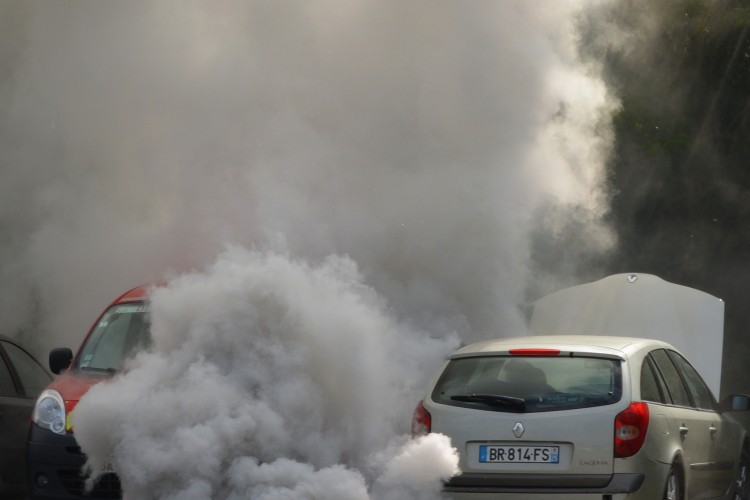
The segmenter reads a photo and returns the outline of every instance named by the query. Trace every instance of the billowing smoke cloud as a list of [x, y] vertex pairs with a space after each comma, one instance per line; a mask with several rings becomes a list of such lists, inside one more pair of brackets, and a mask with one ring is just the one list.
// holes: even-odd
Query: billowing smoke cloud
[[438, 333], [457, 331], [467, 340], [523, 332], [524, 320], [518, 309], [528, 285], [528, 232], [535, 210], [543, 203], [563, 214], [572, 206], [590, 244], [600, 249], [612, 243], [601, 217], [607, 209], [602, 166], [610, 143], [608, 115], [613, 105], [593, 66], [582, 64], [577, 55], [576, 15], [586, 2], [474, 2], [470, 8], [449, 1], [323, 2], [130, 2], [114, 5], [83, 1], [61, 3], [3, 2], [0, 126], [3, 156], [0, 171], [0, 310], [10, 332], [34, 330], [25, 339], [43, 346], [75, 344], [107, 301], [130, 286], [206, 265], [228, 243], [278, 249], [318, 261], [330, 254], [351, 255], [368, 281], [404, 319]]
[[433, 435], [404, 443], [410, 412], [438, 360], [458, 345], [458, 338], [434, 339], [424, 332], [413, 331], [396, 322], [380, 297], [364, 283], [351, 259], [330, 257], [319, 268], [275, 254], [265, 255], [232, 248], [208, 272], [185, 275], [152, 294], [153, 349], [135, 359], [128, 374], [94, 387], [81, 401], [73, 416], [77, 439], [90, 458], [90, 467], [96, 472], [110, 462], [120, 476], [128, 499], [277, 498], [359, 499], [372, 498], [431, 498], [439, 492], [442, 482], [456, 472], [458, 457], [445, 436]]
[[167, 277], [170, 285], [156, 292], [153, 304], [155, 350], [138, 358], [127, 373], [89, 393], [77, 409], [76, 430], [94, 468], [111, 461], [121, 475], [130, 498], [256, 497], [261, 498], [335, 497], [334, 485], [344, 498], [417, 498], [416, 490], [433, 493], [454, 465], [449, 445], [437, 437], [404, 443], [405, 424], [439, 358], [459, 342], [525, 333], [523, 307], [531, 275], [529, 233], [540, 207], [546, 207], [545, 230], [555, 238], [572, 212], [591, 252], [601, 252], [613, 243], [603, 219], [607, 205], [603, 166], [611, 143], [609, 114], [616, 105], [599, 78], [599, 68], [578, 58], [576, 20], [586, 1], [510, 2], [379, 1], [131, 2], [112, 4], [84, 0], [64, 3], [4, 2], [0, 8], [0, 131], [0, 310], [11, 331], [40, 348], [76, 344], [107, 301], [133, 285]]

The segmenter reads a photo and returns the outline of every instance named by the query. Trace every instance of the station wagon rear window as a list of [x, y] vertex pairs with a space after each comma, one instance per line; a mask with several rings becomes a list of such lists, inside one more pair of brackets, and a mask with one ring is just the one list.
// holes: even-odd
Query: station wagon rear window
[[433, 401], [444, 404], [490, 411], [514, 412], [518, 413], [556, 411], [600, 406], [612, 404], [620, 400], [622, 393], [621, 367], [620, 360], [589, 357], [535, 356], [526, 357], [512, 356], [486, 356], [454, 359], [450, 361], [437, 383], [432, 394]]

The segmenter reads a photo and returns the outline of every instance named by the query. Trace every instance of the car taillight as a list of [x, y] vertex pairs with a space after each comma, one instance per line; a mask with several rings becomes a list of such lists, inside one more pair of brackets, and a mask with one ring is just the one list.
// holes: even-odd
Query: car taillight
[[412, 437], [416, 437], [425, 435], [431, 432], [431, 415], [425, 408], [422, 401], [420, 401], [414, 411], [411, 426], [411, 431]]
[[626, 409], [617, 415], [615, 419], [614, 454], [615, 458], [624, 458], [629, 457], [637, 453], [641, 448], [644, 442], [648, 428], [649, 420], [649, 412], [647, 403], [641, 402], [634, 402]]

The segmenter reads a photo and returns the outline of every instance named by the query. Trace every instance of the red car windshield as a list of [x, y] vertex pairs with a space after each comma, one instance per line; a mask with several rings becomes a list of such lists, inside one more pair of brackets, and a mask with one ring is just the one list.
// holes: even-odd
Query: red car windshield
[[121, 369], [125, 360], [133, 356], [137, 351], [147, 348], [151, 342], [148, 304], [141, 302], [114, 305], [106, 311], [82, 348], [76, 361], [76, 369], [89, 370], [108, 372], [114, 372]]

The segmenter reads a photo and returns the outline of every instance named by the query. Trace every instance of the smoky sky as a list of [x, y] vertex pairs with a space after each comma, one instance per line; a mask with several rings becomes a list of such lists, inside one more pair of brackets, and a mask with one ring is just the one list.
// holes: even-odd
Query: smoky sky
[[118, 294], [145, 281], [167, 283], [152, 299], [154, 349], [139, 355], [124, 373], [91, 389], [76, 408], [72, 425], [93, 471], [110, 462], [121, 477], [127, 498], [433, 498], [445, 478], [455, 473], [457, 455], [447, 439], [407, 440], [409, 415], [444, 355], [463, 341], [526, 333], [523, 306], [533, 279], [530, 238], [543, 207], [545, 230], [555, 237], [572, 213], [589, 252], [604, 252], [616, 242], [604, 220], [609, 204], [603, 176], [612, 141], [610, 114], [618, 106], [601, 79], [598, 63], [578, 56], [580, 13], [595, 2], [549, 0], [544, 2], [326, 1], [311, 2], [7, 2], [0, 4], [0, 152], [0, 309], [11, 332], [37, 347], [76, 346], [100, 310]]
[[[205, 267], [229, 245], [284, 252], [316, 263], [332, 254], [350, 257], [401, 319], [444, 336], [454, 331], [467, 340], [525, 333], [521, 304], [530, 285], [529, 236], [536, 211], [542, 204], [558, 215], [572, 212], [591, 249], [602, 252], [615, 242], [602, 218], [608, 210], [603, 168], [612, 142], [609, 115], [617, 104], [600, 79], [597, 64], [579, 59], [577, 15], [592, 2], [515, 2], [325, 1], [313, 2], [94, 2], [3, 2], [0, 7], [0, 309], [8, 333], [22, 337], [35, 346], [76, 345], [99, 311], [127, 288]], [[565, 221], [546, 220], [551, 233]]]

